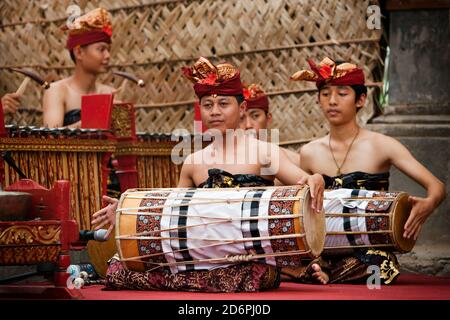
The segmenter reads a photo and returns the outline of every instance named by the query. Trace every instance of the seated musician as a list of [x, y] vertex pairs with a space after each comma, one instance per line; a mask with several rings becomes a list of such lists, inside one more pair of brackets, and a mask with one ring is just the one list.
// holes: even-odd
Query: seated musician
[[[427, 197], [423, 198], [411, 196], [412, 211], [404, 227], [404, 237], [417, 239], [426, 220], [444, 199], [446, 192], [444, 184], [412, 156], [405, 146], [395, 139], [360, 127], [357, 123], [356, 113], [364, 106], [367, 92], [363, 71], [351, 63], [336, 63], [326, 57], [319, 65], [309, 62], [312, 70], [302, 70], [292, 76], [292, 80], [316, 81], [319, 103], [330, 127], [330, 134], [312, 141], [301, 148], [301, 168], [307, 172], [323, 174], [327, 189], [345, 188], [375, 190], [389, 190], [389, 169], [394, 166], [424, 187], [427, 191]], [[382, 281], [386, 284], [391, 283], [399, 273], [397, 260], [393, 254], [377, 250], [359, 250], [352, 256], [340, 257], [336, 259], [319, 259], [319, 263], [311, 265], [315, 271], [314, 276], [323, 284], [365, 279], [368, 265], [386, 262], [387, 268], [381, 268]], [[304, 274], [298, 275], [297, 280], [305, 280]]]
[[108, 94], [114, 92], [114, 88], [100, 83], [97, 80], [98, 76], [107, 71], [110, 58], [110, 48], [112, 32], [111, 17], [107, 11], [101, 8], [98, 8], [74, 20], [70, 27], [65, 26], [64, 29], [68, 31], [68, 35], [66, 47], [69, 51], [71, 58], [75, 64], [75, 68], [73, 74], [67, 78], [52, 83], [50, 87], [45, 93], [43, 97], [43, 118], [44, 126], [53, 127], [61, 127], [65, 126], [77, 128], [81, 126], [81, 96], [92, 94]]
[[[314, 209], [321, 211], [322, 196], [324, 183], [321, 175], [308, 175], [289, 161], [284, 153], [279, 152], [279, 160], [277, 156], [277, 146], [256, 139], [239, 130], [240, 117], [244, 111], [245, 105], [239, 71], [232, 64], [225, 63], [215, 66], [205, 59], [201, 57], [192, 68], [185, 68], [184, 73], [194, 84], [195, 93], [200, 100], [200, 106], [203, 124], [209, 129], [215, 129], [220, 136], [216, 136], [212, 143], [205, 148], [190, 155], [184, 161], [178, 186], [182, 188], [195, 187], [204, 187], [271, 186], [275, 177], [287, 185], [306, 183], [310, 186]], [[255, 262], [248, 262], [227, 267], [209, 270], [189, 271], [172, 274], [166, 271], [136, 272], [124, 270], [120, 262], [112, 260], [107, 275], [107, 287], [114, 289], [127, 288], [221, 292], [254, 291], [277, 287], [279, 283], [279, 270], [272, 266]], [[117, 200], [103, 197], [110, 204], [94, 214], [93, 225], [98, 223], [97, 230], [108, 224], [114, 225]], [[256, 163], [245, 162], [249, 150], [260, 150]], [[230, 140], [226, 139], [227, 130], [231, 133]], [[269, 169], [275, 164], [277, 171]], [[265, 151], [271, 151], [270, 155]], [[263, 172], [265, 167], [267, 172]]]
[[[269, 128], [272, 121], [272, 114], [269, 110], [269, 99], [260, 86], [256, 84], [250, 84], [244, 88], [244, 95], [246, 103], [246, 108], [244, 114], [241, 118], [241, 122], [240, 127], [248, 132], [255, 134], [258, 139], [260, 136], [261, 130], [265, 130]], [[300, 154], [289, 149], [280, 147], [280, 151], [286, 154], [287, 158], [294, 164], [300, 168]], [[280, 185], [281, 183], [276, 178], [275, 185]]]

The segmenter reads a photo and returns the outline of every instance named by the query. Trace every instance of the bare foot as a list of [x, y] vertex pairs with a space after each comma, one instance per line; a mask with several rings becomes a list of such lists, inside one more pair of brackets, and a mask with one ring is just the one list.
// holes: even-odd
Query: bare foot
[[312, 275], [321, 283], [325, 285], [326, 284], [327, 284], [329, 280], [329, 276], [324, 272], [323, 272], [321, 268], [318, 264], [314, 263], [313, 265], [312, 263], [312, 268], [315, 272]]

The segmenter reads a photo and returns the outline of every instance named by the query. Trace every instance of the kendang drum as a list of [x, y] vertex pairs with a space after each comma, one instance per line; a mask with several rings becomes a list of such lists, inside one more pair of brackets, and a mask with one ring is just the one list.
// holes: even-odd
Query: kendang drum
[[246, 261], [255, 261], [281, 267], [301, 265], [301, 259], [315, 257], [321, 254], [325, 237], [325, 222], [323, 213], [316, 213], [311, 209], [309, 188], [301, 186], [289, 186], [285, 187], [273, 187], [194, 189], [139, 189], [129, 190], [123, 194], [119, 202], [116, 218], [116, 241], [120, 258], [126, 268], [136, 271], [155, 270], [159, 268], [169, 268], [172, 273], [196, 270], [208, 270]]
[[403, 253], [411, 251], [415, 243], [413, 239], [403, 238], [404, 226], [412, 209], [408, 199], [409, 195], [404, 192], [388, 192], [346, 189], [324, 191], [324, 206], [326, 225], [326, 234], [324, 250], [324, 254], [340, 254], [352, 251], [359, 248], [382, 248], [386, 250], [397, 251]]

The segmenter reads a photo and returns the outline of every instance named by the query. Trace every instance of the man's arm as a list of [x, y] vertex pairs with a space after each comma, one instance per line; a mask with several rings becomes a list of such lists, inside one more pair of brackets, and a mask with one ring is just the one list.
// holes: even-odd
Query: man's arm
[[383, 136], [383, 144], [390, 162], [398, 169], [424, 187], [427, 191], [427, 197], [425, 198], [410, 196], [409, 200], [413, 206], [411, 212], [410, 216], [405, 225], [405, 229], [404, 236], [408, 238], [412, 237], [416, 240], [423, 225], [426, 220], [445, 198], [446, 192], [445, 185], [438, 179], [424, 166], [420, 162], [416, 160], [406, 147], [398, 141], [390, 137]]
[[[306, 184], [310, 187], [311, 198], [313, 199], [312, 204], [312, 208], [317, 210], [319, 213], [322, 209], [323, 201], [324, 181], [322, 176], [318, 174], [310, 175], [292, 163], [288, 158], [285, 152], [282, 152], [279, 147], [271, 143], [265, 143], [263, 144], [263, 148], [271, 148], [268, 154], [270, 158], [266, 160], [270, 163], [270, 167], [273, 175], [285, 185]], [[267, 147], [264, 147], [264, 144], [266, 144]]]
[[45, 91], [43, 98], [43, 125], [51, 128], [62, 127], [64, 122], [64, 113], [65, 109], [64, 104], [64, 94], [60, 87], [56, 85], [52, 84], [49, 89]]
[[302, 146], [300, 150], [300, 168], [306, 172], [310, 174], [312, 174], [311, 165], [311, 147], [310, 143], [307, 144]]
[[177, 188], [186, 188], [195, 187], [195, 184], [192, 176], [193, 172], [192, 155], [189, 155], [185, 160], [182, 167], [178, 184]]
[[285, 148], [281, 148], [282, 151], [286, 153], [287, 158], [295, 165], [298, 167], [302, 167], [300, 165], [300, 154], [289, 149]]

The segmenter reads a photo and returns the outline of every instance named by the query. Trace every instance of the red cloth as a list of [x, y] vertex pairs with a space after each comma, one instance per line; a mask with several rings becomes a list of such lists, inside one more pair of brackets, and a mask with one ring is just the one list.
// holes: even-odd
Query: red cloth
[[194, 133], [202, 133], [206, 131], [207, 129], [207, 127], [203, 125], [202, 120], [199, 102], [197, 100], [194, 104]]
[[243, 94], [243, 90], [239, 72], [237, 72], [235, 76], [226, 81], [215, 83], [194, 83], [194, 89], [195, 93], [199, 99], [206, 95], [212, 95], [214, 94], [219, 95], [234, 96], [238, 95]]
[[257, 84], [251, 84], [249, 85], [244, 87], [243, 92], [245, 100], [247, 103], [247, 109], [261, 109], [265, 111], [267, 113], [269, 109], [269, 101], [267, 96], [261, 87]]
[[68, 50], [71, 50], [77, 46], [81, 46], [97, 42], [104, 42], [111, 43], [111, 38], [112, 32], [111, 28], [105, 27], [105, 28], [81, 33], [77, 34], [69, 34], [66, 46]]
[[0, 102], [0, 137], [5, 136], [6, 136], [6, 131], [5, 127], [4, 118], [3, 107], [1, 101]]
[[265, 111], [266, 112], [268, 112], [269, 108], [269, 101], [266, 95], [254, 99], [248, 99], [244, 100], [247, 102], [247, 109], [261, 109]]

